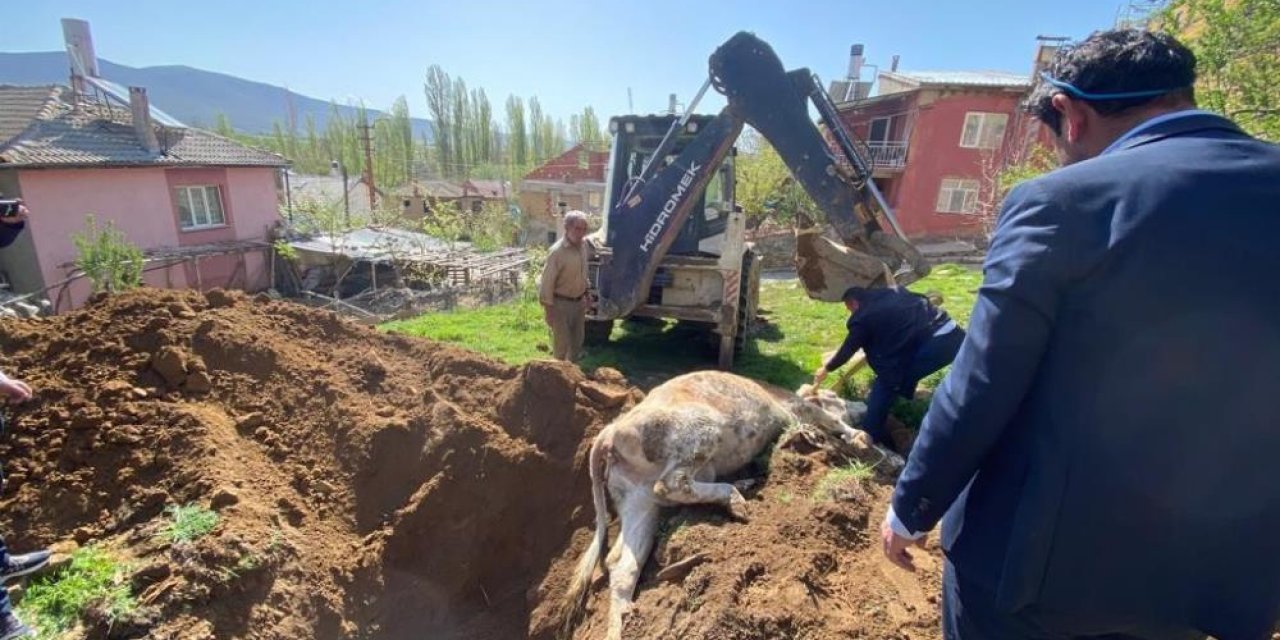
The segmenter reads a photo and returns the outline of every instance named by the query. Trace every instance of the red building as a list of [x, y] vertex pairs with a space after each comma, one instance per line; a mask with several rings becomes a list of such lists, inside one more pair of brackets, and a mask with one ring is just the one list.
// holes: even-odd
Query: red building
[[[995, 179], [1000, 167], [1026, 152], [1040, 127], [1019, 108], [1033, 84], [1031, 73], [946, 71], [914, 72], [893, 70], [878, 73], [879, 95], [841, 101], [842, 97], [863, 93], [845, 82], [835, 83], [833, 93], [840, 115], [874, 165], [874, 177], [907, 234], [914, 238], [982, 237], [988, 229], [994, 202]], [[851, 66], [851, 79], [856, 82], [861, 48], [855, 47], [855, 62]], [[1044, 60], [1053, 49], [1043, 45], [1038, 60]]]

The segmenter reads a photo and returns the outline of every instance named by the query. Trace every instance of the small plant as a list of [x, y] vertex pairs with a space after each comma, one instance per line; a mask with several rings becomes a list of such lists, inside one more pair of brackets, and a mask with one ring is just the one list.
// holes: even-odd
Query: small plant
[[70, 565], [51, 576], [36, 578], [26, 591], [18, 608], [18, 615], [33, 626], [40, 640], [57, 638], [76, 625], [86, 611], [93, 607], [105, 612], [112, 621], [134, 612], [136, 602], [130, 590], [126, 567], [104, 550], [95, 546], [88, 546], [73, 552]]
[[86, 230], [82, 233], [73, 233], [72, 238], [77, 254], [75, 265], [89, 278], [94, 294], [101, 291], [118, 292], [141, 285], [144, 257], [142, 251], [136, 246], [129, 242], [125, 235], [109, 220], [104, 228], [98, 226], [95, 216], [89, 215], [86, 219]]
[[195, 504], [188, 504], [183, 506], [172, 506], [168, 508], [171, 521], [169, 525], [162, 534], [168, 541], [174, 544], [183, 544], [190, 543], [210, 533], [218, 525], [219, 517], [216, 512]]
[[277, 255], [286, 260], [293, 261], [297, 259], [297, 251], [289, 242], [283, 239], [278, 239], [273, 242], [273, 249]]
[[814, 492], [814, 500], [828, 500], [833, 498], [835, 490], [852, 481], [860, 482], [873, 478], [875, 465], [859, 461], [854, 461], [847, 465], [831, 469], [819, 482]]

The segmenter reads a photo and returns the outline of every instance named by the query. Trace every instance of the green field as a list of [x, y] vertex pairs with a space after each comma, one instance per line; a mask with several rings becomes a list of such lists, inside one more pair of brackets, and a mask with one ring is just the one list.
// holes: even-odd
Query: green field
[[[794, 389], [809, 379], [824, 353], [835, 349], [843, 339], [847, 313], [842, 305], [809, 300], [796, 280], [762, 282], [760, 307], [763, 323], [747, 343], [744, 353], [737, 358], [734, 370], [740, 374]], [[529, 299], [478, 309], [434, 313], [382, 325], [383, 329], [457, 344], [514, 364], [549, 357], [550, 337], [537, 302]], [[589, 347], [581, 366], [588, 371], [603, 366], [619, 369], [638, 385], [647, 388], [679, 373], [715, 367], [716, 348], [701, 334], [674, 323], [627, 321], [618, 323], [608, 345]], [[936, 266], [929, 277], [909, 287], [917, 292], [940, 292], [945, 298], [944, 308], [962, 324], [966, 323], [982, 276], [976, 271], [956, 265]], [[931, 388], [942, 376], [939, 372], [922, 385]], [[855, 379], [864, 385], [870, 376], [864, 370]], [[857, 395], [857, 385], [848, 393]]]

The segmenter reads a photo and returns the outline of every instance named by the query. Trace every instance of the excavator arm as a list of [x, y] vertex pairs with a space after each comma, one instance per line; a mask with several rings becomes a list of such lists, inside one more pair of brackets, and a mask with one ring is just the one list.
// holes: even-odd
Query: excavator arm
[[[811, 298], [837, 302], [848, 287], [908, 283], [928, 273], [928, 266], [916, 249], [906, 240], [881, 192], [872, 180], [872, 167], [856, 150], [829, 97], [807, 68], [788, 72], [770, 46], [751, 33], [739, 32], [714, 52], [710, 59], [711, 84], [729, 100], [728, 109], [768, 140], [844, 242], [842, 247], [826, 238], [818, 227], [801, 231], [798, 236], [796, 262], [799, 277]], [[808, 105], [812, 102], [834, 145], [829, 143], [809, 117]]]
[[[710, 85], [728, 98], [728, 106], [673, 157], [668, 157], [677, 135], [686, 132], [690, 114], [676, 120], [641, 171], [614, 202], [610, 218], [611, 251], [600, 271], [596, 315], [602, 319], [626, 316], [642, 301], [665, 254], [675, 240], [710, 179], [731, 150], [744, 125], [749, 124], [772, 144], [792, 173], [822, 211], [844, 244], [837, 243], [822, 235], [820, 227], [798, 231], [796, 263], [799, 277], [811, 298], [836, 302], [847, 287], [905, 284], [929, 271], [919, 253], [900, 233], [889, 208], [871, 178], [871, 168], [855, 149], [829, 98], [807, 69], [787, 72], [769, 45], [752, 34], [740, 32], [715, 51], [710, 60]], [[808, 106], [812, 100], [836, 150], [809, 117]]]

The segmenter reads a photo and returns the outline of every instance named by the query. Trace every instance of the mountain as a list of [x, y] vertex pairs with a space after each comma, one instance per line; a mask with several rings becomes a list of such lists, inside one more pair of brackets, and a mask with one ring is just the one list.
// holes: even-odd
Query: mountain
[[[274, 121], [287, 122], [290, 101], [296, 116], [297, 126], [301, 132], [308, 114], [313, 117], [319, 130], [323, 130], [331, 109], [330, 102], [298, 94], [281, 87], [185, 66], [160, 66], [137, 68], [116, 64], [100, 57], [99, 70], [103, 77], [121, 85], [145, 87], [152, 104], [186, 124], [202, 127], [212, 127], [219, 113], [225, 113], [237, 130], [253, 133], [270, 133]], [[39, 84], [69, 84], [67, 55], [62, 52], [36, 52], [8, 53], [0, 52], [0, 84], [34, 85]], [[415, 137], [431, 136], [431, 122], [415, 117], [412, 121]], [[348, 117], [356, 113], [356, 108], [340, 105], [338, 110]], [[371, 117], [382, 113], [370, 109]]]

